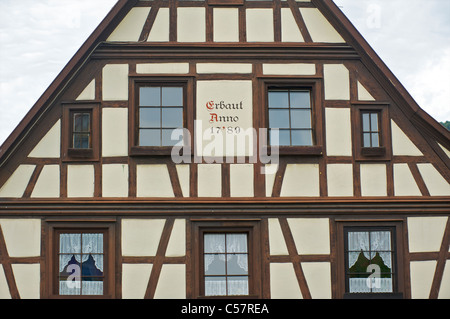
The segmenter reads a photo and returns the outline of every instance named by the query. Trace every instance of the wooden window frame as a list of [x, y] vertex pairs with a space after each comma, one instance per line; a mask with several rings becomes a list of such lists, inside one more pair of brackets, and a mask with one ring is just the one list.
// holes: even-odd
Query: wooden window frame
[[[269, 128], [269, 117], [268, 94], [269, 90], [274, 88], [283, 89], [300, 89], [309, 90], [311, 93], [311, 120], [313, 146], [279, 146], [279, 155], [294, 155], [317, 156], [323, 156], [323, 150], [324, 140], [323, 130], [324, 126], [323, 121], [323, 112], [322, 108], [323, 104], [322, 93], [322, 83], [321, 79], [290, 78], [283, 78], [281, 79], [262, 79], [262, 92], [261, 97], [264, 110], [256, 110], [257, 113], [259, 111], [261, 115], [260, 124], [262, 128]], [[268, 136], [265, 136], [263, 140], [260, 141], [262, 147], [268, 154], [272, 154], [272, 148], [268, 142]], [[256, 113], [255, 117], [259, 117]]]
[[[113, 222], [82, 222], [76, 221], [72, 222], [68, 221], [46, 221], [46, 233], [45, 250], [47, 253], [45, 267], [45, 297], [51, 299], [114, 299], [116, 295], [115, 288], [115, 226]], [[65, 232], [98, 232], [104, 234], [104, 295], [58, 295], [58, 287], [57, 272], [59, 272], [59, 266], [58, 254], [59, 248], [57, 244], [59, 242], [58, 235]]]
[[[193, 255], [192, 262], [192, 277], [194, 281], [192, 289], [192, 298], [205, 299], [257, 299], [262, 298], [262, 264], [261, 227], [259, 221], [218, 221], [196, 221], [192, 222], [192, 251]], [[248, 237], [249, 273], [248, 271], [249, 283], [249, 295], [227, 296], [204, 296], [203, 236], [206, 233], [247, 233]]]
[[183, 128], [188, 129], [191, 134], [191, 139], [184, 138], [184, 146], [189, 148], [193, 141], [193, 127], [194, 119], [193, 110], [194, 108], [193, 103], [194, 99], [193, 94], [193, 77], [150, 77], [140, 76], [136, 77], [130, 76], [130, 96], [129, 119], [129, 154], [132, 156], [137, 156], [160, 155], [170, 156], [173, 146], [139, 146], [138, 142], [139, 136], [139, 88], [149, 86], [172, 86], [183, 87]]
[[[404, 226], [402, 220], [372, 220], [368, 221], [340, 220], [336, 222], [337, 228], [337, 279], [337, 298], [344, 299], [401, 299], [405, 297], [405, 284], [404, 237], [403, 230]], [[368, 231], [383, 229], [391, 229], [394, 234], [392, 241], [392, 249], [395, 253], [393, 257], [394, 261], [393, 278], [393, 293], [347, 293], [346, 258], [346, 229], [364, 229]]]
[[[390, 160], [392, 156], [391, 145], [391, 131], [389, 117], [388, 104], [352, 104], [352, 126], [353, 124], [352, 136], [355, 156], [356, 160], [365, 161], [386, 161]], [[363, 138], [362, 115], [365, 112], [376, 112], [380, 115], [378, 117], [379, 125], [379, 147], [363, 147]]]
[[[99, 104], [91, 103], [71, 103], [69, 104], [64, 104], [63, 107], [62, 134], [62, 157], [63, 161], [99, 161], [100, 125]], [[73, 114], [77, 112], [91, 113], [91, 127], [90, 148], [84, 149], [77, 149], [72, 147], [73, 139]]]

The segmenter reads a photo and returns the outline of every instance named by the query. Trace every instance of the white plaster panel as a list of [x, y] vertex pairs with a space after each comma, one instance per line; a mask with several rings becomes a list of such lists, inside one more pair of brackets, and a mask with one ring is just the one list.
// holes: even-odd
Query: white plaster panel
[[392, 150], [394, 156], [422, 156], [423, 154], [410, 139], [392, 119], [391, 121], [392, 143]]
[[146, 63], [142, 64], [136, 64], [136, 72], [140, 74], [185, 74], [189, 73], [189, 63]]
[[144, 299], [146, 291], [150, 277], [153, 265], [151, 264], [122, 264], [122, 299]]
[[196, 66], [198, 74], [251, 74], [253, 71], [253, 67], [251, 63], [198, 63]]
[[263, 74], [268, 75], [316, 75], [316, 65], [313, 63], [293, 63], [281, 64], [272, 63], [268, 64], [263, 64]]
[[278, 164], [266, 164], [264, 168], [265, 168], [265, 181], [266, 197], [271, 197], [272, 195], [274, 183], [276, 175], [278, 172]]
[[358, 100], [363, 101], [375, 101], [375, 99], [363, 85], [358, 81], [357, 83], [358, 95]]
[[302, 268], [312, 299], [332, 299], [331, 274], [331, 266], [329, 262], [305, 262], [301, 264]]
[[145, 164], [141, 165], [137, 165], [137, 197], [174, 197], [174, 194], [172, 186], [168, 169], [165, 164]]
[[274, 42], [274, 32], [273, 9], [246, 9], [246, 33], [248, 42]]
[[222, 181], [221, 164], [200, 164], [197, 166], [198, 174], [198, 197], [222, 197]]
[[156, 289], [154, 299], [186, 299], [186, 266], [181, 264], [164, 264], [162, 267], [161, 272]]
[[21, 299], [40, 299], [40, 264], [12, 264], [12, 268], [14, 275], [19, 294]]
[[178, 164], [180, 165], [176, 165], [176, 168], [180, 185], [182, 192], [183, 196], [186, 197], [190, 197], [190, 165], [186, 164]]
[[122, 256], [155, 256], [160, 240], [166, 220], [164, 219], [124, 219], [122, 222]]
[[419, 163], [417, 165], [420, 173], [422, 177], [431, 196], [450, 196], [450, 185], [431, 163]]
[[128, 165], [126, 164], [103, 164], [102, 167], [102, 179], [103, 177], [102, 186], [102, 197], [128, 197], [129, 174]]
[[0, 189], [0, 198], [8, 198], [6, 197], [18, 198], [22, 197], [24, 193], [32, 175], [35, 169], [35, 165], [20, 165], [14, 172]]
[[31, 152], [28, 157], [35, 158], [60, 158], [61, 132], [61, 120], [58, 120], [53, 126], [40, 141]]
[[354, 196], [353, 181], [353, 164], [327, 164], [327, 178], [328, 196], [333, 197], [350, 196]]
[[206, 38], [206, 21], [205, 8], [183, 7], [179, 7], [177, 15], [178, 18], [177, 23], [177, 38], [178, 42], [205, 42]]
[[42, 170], [36, 183], [31, 196], [33, 198], [56, 198], [60, 196], [60, 165], [45, 165]]
[[313, 41], [313, 42], [336, 43], [345, 43], [345, 40], [341, 36], [325, 17], [317, 8], [300, 8], [300, 11]]
[[399, 164], [394, 164], [393, 168], [394, 174], [394, 196], [422, 196], [421, 192], [409, 168], [408, 164], [403, 163]]
[[288, 223], [292, 233], [297, 250], [299, 254], [330, 254], [330, 238], [329, 218], [288, 218]]
[[293, 264], [291, 263], [270, 263], [270, 276], [271, 298], [274, 299], [303, 299], [303, 298], [294, 269]]
[[230, 197], [254, 197], [254, 169], [253, 164], [230, 164]]
[[107, 41], [114, 42], [114, 41], [133, 42], [137, 42], [139, 39], [141, 33], [150, 11], [151, 7], [134, 7], [129, 12], [107, 39]]
[[438, 144], [448, 157], [450, 158], [450, 151], [444, 147], [444, 146], [439, 143]]
[[128, 100], [128, 76], [129, 68], [128, 64], [109, 64], [104, 66], [102, 73], [102, 92], [104, 101], [124, 101]]
[[166, 257], [178, 257], [186, 255], [186, 219], [175, 219], [174, 224], [168, 244], [166, 252]]
[[67, 182], [67, 197], [94, 197], [94, 182], [95, 184], [94, 165], [68, 165]]
[[156, 17], [153, 25], [148, 37], [147, 41], [152, 42], [165, 42], [169, 41], [170, 27], [170, 17], [169, 12], [170, 12], [169, 8], [159, 8], [158, 13]]
[[214, 18], [213, 20], [214, 26], [213, 25], [214, 42], [239, 42], [239, 8], [213, 8], [213, 14]]
[[328, 156], [352, 156], [352, 140], [351, 133], [352, 129], [351, 124], [351, 113], [350, 108], [325, 108], [326, 132], [326, 148]]
[[102, 108], [102, 154], [104, 157], [123, 156], [128, 156], [128, 108]]
[[360, 164], [361, 192], [362, 196], [387, 196], [387, 173], [385, 164]]
[[319, 183], [319, 164], [288, 164], [286, 168], [285, 174], [283, 180], [280, 196], [285, 197], [293, 197], [300, 196], [311, 197], [320, 196]]
[[11, 295], [9, 289], [4, 271], [3, 265], [0, 264], [0, 299], [11, 299]]
[[41, 219], [0, 219], [0, 223], [4, 236], [8, 253], [10, 257], [36, 257], [41, 255]]
[[430, 294], [431, 287], [435, 272], [437, 262], [434, 260], [432, 261], [418, 261], [410, 263], [411, 281], [411, 299], [428, 299]]
[[439, 292], [438, 297], [438, 299], [450, 299], [450, 260], [447, 260], [445, 266], [443, 275]]
[[289, 255], [288, 251], [282, 231], [279, 221], [277, 218], [269, 218], [268, 220], [269, 238], [269, 243], [270, 255]]
[[85, 88], [76, 99], [77, 100], [94, 100], [95, 98], [95, 79], [93, 79]]
[[409, 217], [407, 221], [408, 227], [409, 251], [412, 252], [436, 252], [440, 251], [442, 241], [448, 217]]
[[324, 82], [325, 100], [350, 100], [350, 85], [349, 70], [342, 64], [324, 64]]
[[304, 42], [304, 39], [297, 24], [290, 8], [281, 8], [281, 36], [282, 42]]

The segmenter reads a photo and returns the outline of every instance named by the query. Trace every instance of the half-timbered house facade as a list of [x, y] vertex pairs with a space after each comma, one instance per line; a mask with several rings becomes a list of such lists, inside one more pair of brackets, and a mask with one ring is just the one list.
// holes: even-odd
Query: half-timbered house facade
[[332, 0], [283, 0], [265, 1], [235, 0], [120, 0], [0, 148], [0, 298], [190, 298], [223, 297], [289, 299], [321, 299], [362, 297], [429, 298], [450, 298], [450, 133], [420, 108]]

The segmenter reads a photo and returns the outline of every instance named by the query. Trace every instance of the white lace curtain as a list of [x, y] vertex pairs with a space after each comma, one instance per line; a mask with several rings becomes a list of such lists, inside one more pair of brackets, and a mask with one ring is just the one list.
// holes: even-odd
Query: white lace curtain
[[103, 272], [103, 234], [99, 233], [88, 233], [84, 234], [68, 233], [60, 235], [60, 258], [59, 271], [62, 272], [72, 257], [74, 256], [77, 262], [81, 263], [87, 261], [87, 260], [91, 254], [98, 269]]
[[[248, 255], [242, 253], [247, 253], [247, 234], [207, 234], [204, 239], [205, 267], [205, 272], [208, 272], [210, 266], [216, 257], [223, 261], [229, 262], [233, 257], [237, 257], [237, 263], [242, 270], [248, 273]], [[234, 253], [239, 253], [241, 254], [231, 255]]]

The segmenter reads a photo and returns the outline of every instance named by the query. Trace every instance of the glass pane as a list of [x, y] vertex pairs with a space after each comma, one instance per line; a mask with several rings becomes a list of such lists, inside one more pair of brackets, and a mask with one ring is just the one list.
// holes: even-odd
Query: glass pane
[[139, 113], [139, 124], [140, 128], [157, 128], [161, 127], [161, 109], [159, 108], [140, 108]]
[[205, 275], [226, 275], [225, 259], [225, 255], [223, 254], [205, 254], [204, 259], [204, 265]]
[[370, 146], [375, 147], [379, 147], [379, 137], [378, 133], [373, 133], [371, 134], [372, 140], [372, 145]]
[[227, 247], [227, 253], [233, 253], [231, 252], [242, 253], [246, 253], [247, 251], [247, 234], [228, 234], [226, 235]]
[[59, 252], [62, 253], [81, 253], [81, 234], [63, 233], [64, 234], [60, 234], [60, 247]]
[[139, 99], [140, 101], [139, 105], [142, 106], [161, 106], [161, 88], [159, 87], [141, 87], [140, 90], [140, 95]]
[[310, 110], [291, 110], [291, 128], [311, 128], [311, 114]]
[[82, 253], [86, 254], [87, 253], [103, 253], [103, 234], [101, 233], [88, 233], [82, 235]]
[[369, 133], [364, 133], [363, 136], [363, 147], [370, 147], [372, 146], [371, 141], [371, 134]]
[[268, 93], [268, 102], [269, 108], [288, 108], [289, 106], [289, 98], [288, 91], [272, 91]]
[[83, 279], [82, 284], [82, 295], [103, 295], [103, 281], [84, 281]]
[[225, 253], [225, 234], [205, 234], [204, 237], [204, 252], [207, 253]]
[[369, 251], [369, 232], [349, 232], [348, 235], [348, 250], [351, 251], [361, 251], [361, 250], [365, 251]]
[[183, 109], [181, 108], [163, 108], [162, 111], [162, 127], [165, 128], [179, 128], [183, 127]]
[[367, 278], [350, 278], [349, 281], [349, 292], [352, 293], [368, 293], [370, 292], [370, 288], [368, 284], [367, 283]]
[[205, 277], [205, 295], [208, 296], [223, 296], [227, 294], [227, 288], [226, 277]]
[[273, 145], [286, 146], [290, 146], [290, 131], [288, 130], [277, 130], [271, 129], [269, 133], [270, 135], [270, 144]]
[[378, 113], [371, 113], [371, 131], [378, 131]]
[[162, 132], [162, 146], [173, 146], [181, 141], [183, 137], [180, 133], [179, 135], [179, 130], [175, 129], [163, 129]]
[[86, 255], [83, 259], [82, 266], [82, 274], [81, 272], [82, 277], [82, 281], [101, 281], [103, 277], [103, 255], [95, 255], [95, 259], [93, 255], [89, 254], [86, 259]]
[[290, 104], [291, 108], [310, 108], [310, 92], [308, 91], [291, 91], [290, 94]]
[[246, 254], [232, 254], [227, 256], [227, 275], [247, 275], [248, 273], [248, 255]]
[[289, 128], [289, 110], [269, 110], [269, 127], [272, 128]]
[[313, 145], [312, 140], [312, 131], [310, 130], [292, 130], [291, 133], [292, 142], [292, 146], [311, 146]]
[[228, 295], [248, 295], [249, 293], [248, 277], [244, 276], [242, 277], [228, 277]]
[[65, 280], [60, 280], [59, 285], [59, 295], [80, 295], [81, 293], [81, 283], [82, 282], [73, 280], [74, 281], [68, 281], [64, 279]]
[[74, 133], [73, 136], [73, 148], [78, 149], [85, 149], [90, 148], [89, 137], [91, 136], [87, 133]]
[[183, 88], [179, 87], [162, 87], [162, 106], [183, 106]]
[[82, 119], [82, 131], [85, 132], [89, 132], [90, 130], [90, 114], [88, 113], [84, 113]]
[[159, 129], [158, 130], [150, 129], [140, 129], [139, 132], [139, 145], [142, 146], [161, 146], [161, 133]]
[[363, 131], [364, 132], [369, 132], [370, 130], [370, 114], [368, 113], [363, 113], [362, 115]]

